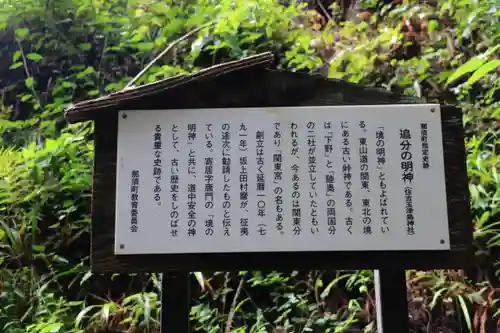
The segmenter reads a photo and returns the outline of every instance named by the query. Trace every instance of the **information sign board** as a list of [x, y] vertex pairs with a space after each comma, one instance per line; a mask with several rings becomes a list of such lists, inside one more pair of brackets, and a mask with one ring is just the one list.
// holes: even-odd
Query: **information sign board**
[[173, 110], [120, 111], [118, 130], [115, 248], [116, 255], [137, 254], [218, 253], [253, 252], [316, 251], [439, 250], [450, 250], [440, 112], [439, 105], [413, 105], [339, 106]]

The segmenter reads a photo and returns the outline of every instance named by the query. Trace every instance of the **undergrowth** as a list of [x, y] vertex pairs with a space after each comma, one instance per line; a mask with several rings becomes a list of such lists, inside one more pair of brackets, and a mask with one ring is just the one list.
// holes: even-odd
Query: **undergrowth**
[[[90, 198], [93, 156], [92, 124], [66, 125], [63, 119], [63, 110], [71, 103], [122, 89], [133, 77], [174, 40], [169, 52], [133, 84], [141, 84], [182, 73], [194, 72], [216, 63], [270, 50], [280, 59], [279, 67], [291, 70], [314, 71], [326, 76], [393, 90], [428, 101], [458, 104], [464, 111], [469, 183], [474, 230], [475, 268], [468, 270], [407, 271], [407, 279], [412, 331], [420, 332], [497, 332], [500, 312], [497, 295], [500, 287], [498, 259], [500, 240], [500, 161], [499, 157], [500, 113], [500, 30], [498, 4], [495, 0], [421, 2], [408, 4], [394, 0], [395, 5], [372, 9], [370, 1], [359, 1], [362, 9], [343, 21], [335, 6], [310, 10], [293, 2], [286, 6], [270, 0], [222, 1], [203, 0], [183, 1], [136, 0], [132, 1], [112, 0], [76, 1], [2, 0], [0, 11], [2, 88], [0, 118], [1, 138], [0, 161], [0, 331], [8, 333], [157, 332], [159, 316], [159, 276], [152, 274], [120, 275], [92, 275], [89, 265]], [[193, 330], [201, 332], [370, 332], [375, 330], [373, 275], [371, 271], [224, 272], [194, 272], [191, 317]], [[192, 36], [186, 33], [200, 27]]]

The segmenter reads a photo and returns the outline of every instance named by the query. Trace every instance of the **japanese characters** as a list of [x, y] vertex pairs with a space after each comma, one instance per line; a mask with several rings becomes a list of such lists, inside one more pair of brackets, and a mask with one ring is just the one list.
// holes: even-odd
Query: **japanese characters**
[[405, 185], [404, 187], [405, 205], [406, 214], [407, 232], [408, 235], [415, 235], [415, 222], [413, 204], [413, 188], [412, 184], [414, 179], [414, 172], [413, 155], [411, 151], [412, 145], [412, 140], [411, 129], [406, 128], [400, 129], [401, 149], [401, 161], [402, 179]]
[[332, 159], [335, 158], [333, 150], [333, 133], [332, 123], [328, 121], [324, 123], [324, 150], [325, 170], [326, 168], [325, 177], [325, 189], [326, 209], [328, 232], [329, 235], [335, 235], [336, 231], [337, 220], [336, 213], [336, 201], [334, 195], [335, 191], [335, 174], [334, 163]]
[[131, 191], [130, 200], [131, 209], [130, 230], [132, 233], [136, 233], [138, 230], [138, 208], [139, 176], [139, 170], [133, 170], [131, 174], [131, 182], [130, 193]]

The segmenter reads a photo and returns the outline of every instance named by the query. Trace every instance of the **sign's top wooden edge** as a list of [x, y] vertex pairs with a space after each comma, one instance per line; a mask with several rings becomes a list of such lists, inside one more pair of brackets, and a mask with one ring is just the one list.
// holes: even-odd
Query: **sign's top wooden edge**
[[274, 60], [273, 54], [269, 52], [265, 52], [257, 55], [247, 57], [234, 61], [227, 62], [212, 66], [190, 75], [179, 75], [167, 78], [151, 83], [121, 90], [95, 99], [87, 100], [72, 105], [66, 110], [65, 115], [69, 122], [73, 122], [84, 121], [92, 118], [74, 121], [72, 115], [76, 113], [80, 113], [91, 110], [109, 108], [118, 105], [122, 102], [127, 100], [145, 97], [160, 91], [167, 90], [194, 81], [204, 78], [212, 78], [217, 76], [223, 74], [253, 67], [258, 67], [269, 68], [272, 64]]
[[[417, 101], [412, 98], [406, 98], [398, 94], [380, 89], [360, 85], [341, 80], [325, 78], [319, 75], [313, 75], [309, 74], [275, 70], [271, 68], [274, 62], [274, 56], [271, 52], [266, 52], [233, 61], [223, 63], [207, 68], [195, 73], [187, 75], [179, 75], [164, 79], [151, 83], [135, 87], [128, 88], [103, 96], [93, 99], [83, 101], [70, 106], [65, 112], [65, 116], [68, 122], [73, 123], [92, 120], [96, 118], [97, 114], [101, 115], [111, 108], [115, 110], [124, 103], [149, 97], [158, 93], [204, 79], [211, 79], [223, 75], [244, 70], [250, 68], [257, 68], [278, 73], [286, 73], [302, 80], [319, 80], [327, 84], [332, 84], [332, 94], [335, 89], [343, 89], [347, 86], [354, 87], [363, 91], [370, 91], [375, 92], [382, 97], [387, 97], [399, 103], [405, 103], [412, 104]], [[92, 111], [99, 111], [98, 113]]]

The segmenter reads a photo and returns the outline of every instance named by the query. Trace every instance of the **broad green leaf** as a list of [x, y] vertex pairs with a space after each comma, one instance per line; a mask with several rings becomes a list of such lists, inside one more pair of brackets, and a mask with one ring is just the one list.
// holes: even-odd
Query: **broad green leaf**
[[91, 74], [95, 72], [94, 68], [91, 65], [81, 72], [77, 74], [77, 78], [81, 79], [82, 78]]
[[27, 77], [25, 81], [26, 87], [31, 88], [29, 89], [33, 88], [34, 82], [34, 78], [32, 77]]
[[432, 32], [439, 28], [439, 21], [435, 20], [430, 20], [428, 23], [428, 31], [431, 32]]
[[165, 3], [161, 2], [152, 5], [151, 8], [155, 13], [162, 14], [169, 14], [169, 10], [172, 8]]
[[32, 249], [37, 252], [44, 252], [45, 250], [45, 246], [41, 245], [32, 245]]
[[446, 83], [447, 85], [449, 84], [460, 77], [466, 74], [474, 71], [481, 67], [486, 61], [486, 59], [481, 58], [478, 56], [476, 56], [465, 63], [461, 66], [452, 74], [451, 74]]
[[143, 42], [136, 45], [138, 50], [147, 52], [153, 50], [155, 46], [155, 44], [151, 42]]
[[93, 67], [90, 66], [86, 68], [83, 73], [87, 75], [93, 73], [95, 71]]
[[43, 59], [43, 58], [40, 54], [36, 53], [28, 53], [26, 57], [27, 57], [27, 59], [37, 62]]
[[103, 305], [101, 311], [101, 317], [103, 321], [107, 323], [109, 320], [111, 305], [110, 303], [107, 303]]
[[91, 49], [91, 44], [89, 43], [81, 43], [83, 44], [79, 44], [78, 47], [82, 50], [86, 51]]
[[20, 59], [21, 55], [22, 55], [21, 51], [17, 50], [18, 51], [15, 51], [12, 58], [13, 62], [15, 62]]
[[17, 37], [22, 38], [26, 37], [29, 33], [29, 29], [27, 28], [19, 28], [15, 30], [15, 33]]
[[43, 329], [38, 332], [40, 333], [55, 333], [59, 332], [63, 325], [64, 324], [58, 323], [51, 323], [53, 324], [49, 324], [43, 328]]
[[500, 60], [492, 60], [483, 65], [473, 73], [473, 74], [467, 81], [467, 85], [471, 85], [473, 84], [491, 72], [495, 70], [496, 70], [496, 68], [500, 67]]
[[5, 236], [5, 231], [1, 229], [0, 230], [0, 240], [2, 240]]
[[22, 66], [23, 66], [23, 62], [17, 62], [15, 63], [8, 68], [10, 69], [16, 69]]

